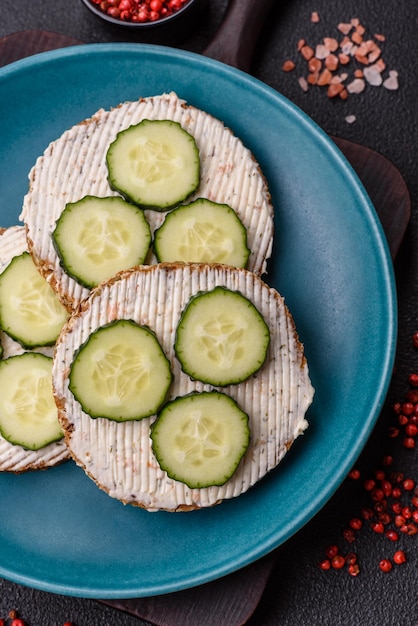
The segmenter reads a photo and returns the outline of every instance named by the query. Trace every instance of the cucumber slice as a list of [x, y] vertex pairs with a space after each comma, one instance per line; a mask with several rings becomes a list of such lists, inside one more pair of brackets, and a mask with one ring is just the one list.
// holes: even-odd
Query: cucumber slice
[[86, 413], [93, 418], [102, 417], [116, 421], [139, 420], [156, 413], [165, 400], [172, 378], [170, 363], [163, 351], [154, 333], [147, 328], [132, 321], [123, 319], [112, 322], [92, 333], [88, 339], [79, 349], [71, 365], [69, 377], [69, 389]]
[[223, 393], [212, 391], [213, 392], [194, 393], [177, 399], [165, 405], [150, 429], [153, 451], [160, 466], [170, 478], [184, 483], [191, 488], [201, 488], [223, 485], [234, 473], [249, 446], [250, 438], [249, 419], [247, 414], [241, 410], [233, 399]]
[[179, 123], [169, 120], [145, 120], [120, 132], [109, 147], [106, 157], [109, 183], [111, 187], [129, 200], [142, 207], [157, 210], [166, 210], [179, 204], [191, 195], [197, 188], [200, 182], [200, 163], [199, 152], [193, 136], [183, 129]]
[[219, 204], [206, 199], [200, 198], [189, 204], [178, 207], [167, 215], [161, 227], [155, 232], [154, 243], [154, 251], [159, 262], [194, 262], [221, 263], [237, 267], [245, 267], [247, 263], [250, 253], [247, 243], [247, 232], [239, 217], [231, 207], [225, 204]]
[[10, 357], [0, 362], [0, 433], [6, 440], [15, 445], [19, 445], [31, 450], [38, 450], [52, 442], [60, 440], [63, 436], [52, 391], [52, 358], [33, 352], [27, 352], [20, 355]]
[[177, 328], [174, 349], [184, 372], [194, 379], [217, 386], [224, 386], [242, 382], [259, 369], [265, 361], [270, 339], [269, 329], [264, 319], [253, 303], [239, 293], [222, 287], [217, 287], [211, 291], [198, 294], [192, 297], [182, 314]]
[[36, 268], [29, 253], [25, 252], [13, 258], [0, 277], [0, 327], [11, 337], [17, 341], [25, 348], [30, 348], [54, 344], [64, 324], [68, 317], [68, 313], [49, 284], [40, 274]]
[[115, 275], [118, 271], [142, 264], [146, 258], [151, 242], [151, 230], [142, 210], [118, 197], [110, 197], [100, 198], [92, 196], [86, 196], [79, 201], [67, 204], [57, 221], [56, 226], [52, 234], [52, 240], [64, 271], [85, 287], [90, 288]]

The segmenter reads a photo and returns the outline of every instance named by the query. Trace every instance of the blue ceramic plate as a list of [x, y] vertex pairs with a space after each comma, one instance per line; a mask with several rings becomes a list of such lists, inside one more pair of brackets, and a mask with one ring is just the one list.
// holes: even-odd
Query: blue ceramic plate
[[280, 466], [247, 494], [209, 510], [181, 514], [153, 513], [123, 505], [107, 496], [72, 462], [43, 472], [20, 475], [0, 475], [1, 506], [0, 527], [0, 577], [61, 594], [97, 598], [121, 598], [152, 595], [187, 588], [218, 578], [263, 556], [293, 535], [321, 508], [339, 486], [362, 449], [376, 421], [386, 393], [394, 357], [396, 317], [395, 287], [390, 258], [380, 223], [357, 177], [335, 146], [307, 116], [272, 89], [245, 74], [204, 57], [162, 47], [131, 44], [97, 44], [44, 53], [0, 69], [0, 225], [5, 226], [16, 224], [27, 185], [28, 170], [50, 141], [101, 107], [108, 108], [124, 101], [174, 90], [190, 103], [222, 119], [242, 139], [258, 159], [269, 182], [276, 211], [275, 246], [267, 281], [284, 295], [305, 346], [316, 395], [308, 415], [311, 427], [296, 443]]

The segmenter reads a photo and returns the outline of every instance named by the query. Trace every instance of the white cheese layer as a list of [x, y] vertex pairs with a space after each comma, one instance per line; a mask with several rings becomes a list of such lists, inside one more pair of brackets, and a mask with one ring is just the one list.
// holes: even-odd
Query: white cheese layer
[[[152, 510], [172, 511], [211, 506], [225, 499], [235, 497], [245, 492], [278, 464], [294, 441], [308, 426], [305, 415], [314, 395], [302, 346], [298, 339], [292, 318], [281, 296], [251, 272], [225, 266], [162, 264], [124, 272], [92, 291], [89, 298], [82, 303], [79, 313], [71, 317], [57, 342], [53, 370], [54, 391], [67, 443], [74, 459], [99, 486], [114, 498]], [[171, 363], [174, 381], [169, 394], [169, 400], [196, 391], [211, 390], [211, 386], [191, 379], [182, 372], [173, 350], [176, 329], [181, 313], [191, 297], [199, 292], [211, 290], [218, 285], [241, 292], [259, 309], [270, 329], [270, 344], [267, 358], [262, 368], [243, 383], [223, 388], [250, 417], [251, 440], [250, 447], [233, 477], [223, 486], [192, 490], [182, 483], [171, 479], [160, 469], [151, 449], [150, 426], [156, 416], [138, 421], [120, 423], [101, 418], [92, 419], [84, 412], [69, 390], [69, 371], [76, 350], [101, 326], [118, 319], [131, 319], [152, 329]]]
[[[69, 458], [69, 453], [64, 440], [52, 443], [35, 452], [10, 443], [0, 435], [0, 471], [21, 472], [29, 470], [41, 469], [53, 466]], [[0, 237], [0, 274], [4, 271], [14, 257], [28, 251], [24, 226], [14, 226], [5, 230]], [[0, 330], [0, 341], [3, 348], [3, 359], [24, 353], [25, 349], [17, 342], [10, 338], [7, 334]], [[52, 346], [33, 350], [52, 357], [54, 349]]]
[[[251, 153], [223, 123], [207, 113], [189, 105], [172, 93], [122, 104], [110, 111], [100, 110], [92, 117], [71, 128], [48, 146], [43, 155], [38, 158], [29, 175], [29, 190], [24, 200], [21, 218], [27, 227], [28, 242], [35, 261], [43, 274], [47, 276], [66, 306], [72, 308], [88, 295], [89, 291], [63, 272], [51, 239], [56, 221], [68, 202], [74, 202], [89, 194], [101, 197], [117, 194], [111, 190], [107, 180], [106, 151], [118, 132], [145, 119], [169, 119], [177, 122], [194, 137], [199, 150], [201, 162], [201, 184], [190, 200], [203, 197], [219, 203], [229, 204], [237, 213], [247, 230], [248, 245], [251, 251], [247, 268], [261, 276], [266, 270], [266, 260], [271, 256], [273, 236], [273, 210], [267, 184], [258, 164]], [[164, 221], [164, 212], [145, 211], [152, 233]]]

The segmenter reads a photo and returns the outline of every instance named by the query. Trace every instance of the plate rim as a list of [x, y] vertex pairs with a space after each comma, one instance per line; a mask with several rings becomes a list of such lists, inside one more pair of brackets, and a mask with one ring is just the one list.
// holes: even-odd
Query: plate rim
[[[349, 468], [361, 452], [369, 437], [385, 400], [396, 350], [397, 307], [394, 274], [388, 246], [381, 223], [366, 191], [355, 171], [339, 149], [319, 126], [305, 113], [284, 96], [258, 79], [223, 63], [191, 51], [175, 49], [154, 44], [122, 43], [79, 44], [63, 48], [39, 53], [14, 62], [0, 69], [0, 82], [8, 75], [41, 65], [75, 56], [118, 52], [122, 54], [131, 51], [167, 55], [215, 68], [232, 77], [256, 86], [269, 96], [280, 101], [281, 105], [300, 121], [332, 155], [350, 181], [350, 186], [354, 186], [363, 197], [369, 212], [368, 219], [373, 227], [373, 232], [380, 254], [386, 289], [391, 297], [388, 307], [388, 347], [374, 397], [374, 403], [360, 437], [360, 442], [350, 457], [346, 458], [343, 467]], [[147, 596], [185, 589], [219, 578], [245, 566], [261, 558], [286, 541], [310, 521], [313, 517], [335, 493], [345, 478], [342, 471], [339, 480], [333, 483], [333, 488], [321, 492], [321, 498], [316, 497], [310, 508], [308, 507], [288, 532], [283, 535], [277, 544], [271, 537], [270, 542], [242, 556], [240, 561], [211, 572], [178, 584], [161, 585], [157, 588], [145, 590]], [[127, 598], [136, 597], [141, 594], [138, 588], [115, 589], [111, 592], [107, 589], [80, 589], [76, 585], [72, 587], [38, 580], [24, 574], [14, 574], [0, 563], [0, 575], [15, 582], [48, 591], [73, 596], [97, 598]]]

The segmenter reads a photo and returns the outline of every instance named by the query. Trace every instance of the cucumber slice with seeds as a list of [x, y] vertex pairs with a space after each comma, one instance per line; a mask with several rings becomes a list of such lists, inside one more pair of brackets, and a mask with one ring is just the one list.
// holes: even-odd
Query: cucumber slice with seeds
[[217, 287], [211, 291], [198, 294], [192, 297], [182, 314], [177, 328], [174, 349], [184, 372], [193, 378], [218, 387], [242, 382], [259, 369], [265, 361], [270, 339], [269, 329], [264, 319], [253, 303], [241, 294], [222, 287]]
[[144, 208], [164, 211], [178, 205], [192, 194], [197, 188], [200, 182], [200, 161], [198, 148], [192, 135], [182, 128], [179, 123], [169, 120], [151, 120], [147, 119], [120, 132], [109, 147], [106, 157], [109, 185], [130, 201]]
[[55, 229], [52, 234], [52, 240], [64, 271], [85, 287], [91, 288], [120, 271], [143, 263], [149, 250], [151, 239], [150, 227], [141, 209], [116, 197], [99, 198], [92, 196], [86, 196], [78, 201], [67, 205], [57, 221]]
[[40, 274], [36, 268], [29, 253], [25, 252], [13, 259], [0, 276], [0, 327], [11, 337], [20, 343], [23, 347], [30, 348], [54, 344], [68, 316], [68, 312], [61, 303], [50, 285]]
[[79, 349], [71, 365], [69, 377], [69, 389], [81, 405], [84, 412], [93, 418], [102, 417], [117, 421], [139, 420], [156, 413], [164, 401], [172, 380], [172, 376], [170, 364], [153, 332], [131, 320], [116, 320], [92, 333], [88, 339]]
[[6, 440], [15, 445], [19, 445], [31, 450], [37, 450], [64, 437], [60, 426], [52, 389], [52, 358], [33, 352], [27, 352], [17, 356], [10, 357], [0, 362], [0, 433]]
[[167, 215], [161, 227], [155, 232], [154, 241], [154, 248], [156, 256], [159, 262], [194, 262], [221, 263], [237, 267], [245, 267], [249, 257], [250, 251], [247, 245], [247, 234], [244, 226], [235, 211], [229, 206], [225, 204], [219, 204], [206, 199], [200, 198], [189, 204], [178, 207]]
[[170, 478], [184, 483], [191, 488], [203, 488], [223, 485], [235, 472], [249, 445], [250, 439], [249, 419], [247, 414], [241, 410], [233, 399], [225, 394], [213, 391], [213, 392], [194, 393], [177, 399], [165, 405], [151, 428], [151, 435], [153, 451], [160, 466]]

